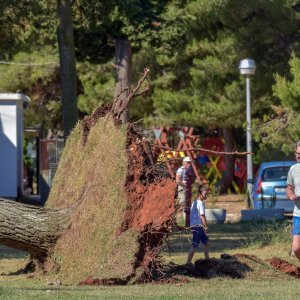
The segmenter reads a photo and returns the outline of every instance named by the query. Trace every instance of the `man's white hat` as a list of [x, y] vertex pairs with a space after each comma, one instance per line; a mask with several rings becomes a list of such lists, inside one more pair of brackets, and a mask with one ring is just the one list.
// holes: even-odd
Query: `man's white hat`
[[191, 158], [187, 156], [185, 158], [184, 156], [183, 162], [191, 162]]

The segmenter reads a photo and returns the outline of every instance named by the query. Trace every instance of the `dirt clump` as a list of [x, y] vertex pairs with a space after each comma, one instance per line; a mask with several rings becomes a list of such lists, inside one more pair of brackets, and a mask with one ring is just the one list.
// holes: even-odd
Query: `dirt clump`
[[300, 268], [295, 265], [291, 264], [288, 262], [279, 258], [275, 257], [273, 257], [273, 258], [266, 261], [273, 267], [278, 270], [291, 276], [296, 278], [300, 278]]
[[247, 263], [240, 261], [238, 257], [225, 254], [227, 255], [221, 255], [220, 259], [215, 258], [205, 259], [196, 260], [194, 265], [183, 265], [169, 264], [166, 269], [167, 274], [177, 275], [181, 275], [205, 279], [209, 279], [217, 277], [228, 277], [236, 279], [240, 279], [245, 277], [246, 273], [251, 271], [251, 269]]
[[171, 262], [164, 270], [167, 276], [174, 276], [179, 275], [205, 279], [209, 279], [219, 277], [227, 277], [235, 279], [252, 278], [256, 280], [269, 278], [273, 278], [287, 280], [291, 276], [296, 278], [300, 278], [300, 268], [278, 258], [274, 258], [265, 261], [254, 255], [249, 255], [241, 253], [233, 255], [226, 254], [222, 254], [219, 259], [216, 258], [196, 260], [194, 265], [178, 265]]

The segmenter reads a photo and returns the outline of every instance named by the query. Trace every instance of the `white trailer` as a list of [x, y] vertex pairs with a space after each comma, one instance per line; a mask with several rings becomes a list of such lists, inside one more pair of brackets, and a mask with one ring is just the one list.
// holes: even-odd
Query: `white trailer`
[[0, 197], [12, 199], [16, 199], [19, 195], [23, 193], [23, 136], [24, 132], [23, 117], [23, 111], [28, 105], [30, 101], [30, 98], [20, 93], [0, 93]]

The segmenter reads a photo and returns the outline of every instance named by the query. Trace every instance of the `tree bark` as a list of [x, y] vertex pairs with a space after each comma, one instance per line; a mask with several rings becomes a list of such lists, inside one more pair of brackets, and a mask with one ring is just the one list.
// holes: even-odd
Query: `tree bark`
[[60, 77], [62, 93], [62, 108], [63, 114], [64, 134], [65, 138], [69, 136], [70, 132], [76, 124], [78, 119], [77, 98], [77, 87], [76, 64], [73, 28], [72, 21], [71, 0], [58, 0], [57, 8], [59, 21], [57, 33], [58, 39], [60, 62]]
[[67, 211], [63, 211], [41, 208], [36, 206], [23, 204], [9, 200], [0, 199], [0, 243], [4, 244], [11, 247], [29, 252], [32, 258], [37, 258], [44, 257], [49, 254], [55, 245], [58, 238], [66, 226], [68, 214]]
[[[129, 93], [130, 77], [131, 69], [131, 65], [132, 51], [130, 41], [126, 38], [117, 37], [116, 40], [115, 56], [116, 74], [115, 99], [118, 96], [119, 100], [118, 108], [122, 106], [122, 102], [126, 99]], [[128, 107], [123, 112], [120, 117], [122, 123], [128, 123], [129, 114]]]
[[[234, 159], [235, 159], [233, 155], [225, 155], [224, 159], [225, 161], [225, 171], [223, 174], [220, 186], [220, 193], [226, 193], [228, 189], [230, 187], [233, 180], [234, 174]], [[234, 139], [232, 129], [224, 128], [223, 129], [223, 134], [225, 142], [224, 145], [224, 151], [227, 152], [231, 152], [233, 151], [234, 143]]]

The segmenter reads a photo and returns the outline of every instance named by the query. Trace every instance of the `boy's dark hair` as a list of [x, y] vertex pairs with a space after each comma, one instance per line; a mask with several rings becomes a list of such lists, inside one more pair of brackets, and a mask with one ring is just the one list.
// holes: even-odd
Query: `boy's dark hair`
[[202, 191], [209, 191], [210, 189], [208, 185], [206, 184], [200, 184], [198, 187], [198, 196], [201, 192], [202, 194]]

